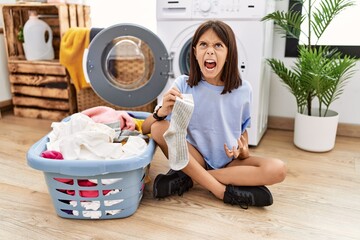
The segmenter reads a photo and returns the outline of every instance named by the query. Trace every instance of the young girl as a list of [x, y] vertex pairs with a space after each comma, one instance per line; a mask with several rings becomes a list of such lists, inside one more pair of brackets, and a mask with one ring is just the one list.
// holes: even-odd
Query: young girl
[[[283, 162], [277, 159], [259, 157], [250, 155], [248, 147], [248, 138], [246, 129], [250, 124], [251, 86], [248, 82], [240, 78], [235, 35], [230, 27], [222, 21], [210, 20], [200, 25], [193, 36], [190, 57], [190, 76], [181, 76], [176, 79], [173, 86], [163, 97], [162, 106], [158, 106], [155, 112], [144, 121], [142, 128], [144, 134], [151, 133], [152, 137], [164, 153], [169, 158], [170, 166], [179, 166], [180, 161], [180, 167], [175, 167], [166, 174], [160, 174], [154, 179], [153, 194], [155, 198], [162, 198], [177, 193], [181, 195], [192, 187], [194, 180], [226, 203], [236, 204], [243, 208], [250, 206], [270, 206], [273, 201], [272, 196], [268, 188], [264, 186], [278, 183], [284, 180], [286, 173], [286, 168]], [[193, 98], [189, 101], [185, 101], [185, 95]]]

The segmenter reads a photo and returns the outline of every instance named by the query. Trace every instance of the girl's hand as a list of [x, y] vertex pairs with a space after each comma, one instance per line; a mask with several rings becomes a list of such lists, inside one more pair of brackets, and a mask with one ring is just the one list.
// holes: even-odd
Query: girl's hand
[[173, 107], [175, 103], [176, 97], [178, 97], [182, 98], [182, 96], [179, 90], [175, 87], [173, 87], [167, 92], [163, 95], [162, 106], [160, 110], [159, 108], [158, 116], [160, 113], [160, 116], [165, 116], [169, 115], [172, 111]]
[[238, 145], [237, 147], [233, 146], [231, 150], [228, 148], [226, 144], [224, 144], [224, 148], [226, 155], [230, 158], [237, 159], [241, 160], [246, 158], [249, 157], [249, 152], [247, 136], [247, 132], [244, 133], [244, 134], [240, 136], [237, 140]]

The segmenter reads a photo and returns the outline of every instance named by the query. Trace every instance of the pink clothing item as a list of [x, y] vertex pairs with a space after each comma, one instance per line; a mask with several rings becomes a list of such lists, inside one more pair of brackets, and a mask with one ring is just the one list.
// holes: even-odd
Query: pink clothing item
[[[80, 190], [80, 195], [81, 197], [92, 198], [97, 197], [99, 196], [99, 192], [96, 190]], [[78, 185], [84, 187], [84, 186], [87, 187], [97, 186], [97, 184], [85, 179], [86, 180], [78, 180]], [[103, 190], [103, 195], [105, 195], [111, 191], [112, 190]]]
[[104, 106], [97, 106], [99, 107], [95, 107], [84, 110], [82, 113], [90, 117], [94, 122], [99, 123], [113, 123], [119, 121], [120, 123], [120, 129], [123, 130], [135, 130], [135, 121], [126, 111], [122, 111], [116, 110], [112, 108]]
[[[90, 198], [95, 198], [99, 196], [99, 191], [97, 190], [79, 190], [79, 194], [81, 197]], [[85, 179], [83, 180], [78, 180], [78, 185], [82, 187], [92, 187], [97, 186], [97, 184]], [[71, 190], [59, 189], [57, 190], [59, 191], [69, 195], [74, 196], [75, 194], [75, 190]], [[111, 190], [104, 190], [102, 191], [104, 196], [108, 194]], [[67, 184], [73, 185], [73, 180], [69, 178], [69, 182], [63, 182]], [[60, 180], [58, 179], [54, 179], [58, 181]], [[61, 180], [60, 182], [62, 182]]]
[[[49, 159], [58, 160], [63, 160], [63, 156], [62, 156], [61, 152], [50, 150], [45, 150], [45, 151], [41, 153], [41, 157]], [[53, 178], [56, 180], [63, 183], [70, 184], [68, 185], [73, 185], [73, 181], [72, 179], [62, 178]]]
[[51, 150], [47, 150], [41, 153], [41, 157], [51, 159], [59, 160], [63, 160], [63, 154], [62, 156], [61, 152]]
[[[63, 160], [63, 156], [60, 152], [47, 150], [41, 153], [41, 157], [49, 159], [58, 160]], [[81, 197], [91, 198], [99, 196], [99, 192], [96, 190], [80, 190], [79, 193]], [[86, 179], [81, 179], [83, 180], [78, 179], [78, 185], [82, 187], [90, 187], [97, 186], [97, 184], [90, 181]], [[74, 181], [73, 179], [63, 178], [54, 178], [54, 180], [70, 185], [74, 185]], [[58, 189], [58, 191], [65, 193], [69, 195], [75, 195], [75, 191], [73, 190]], [[103, 190], [103, 195], [104, 195], [108, 194], [111, 190]]]

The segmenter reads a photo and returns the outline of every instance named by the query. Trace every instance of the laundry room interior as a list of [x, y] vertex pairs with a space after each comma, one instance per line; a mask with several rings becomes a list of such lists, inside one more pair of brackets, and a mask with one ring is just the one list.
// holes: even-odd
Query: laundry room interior
[[[0, 0], [0, 239], [358, 239], [360, 232], [357, 223], [360, 216], [360, 94], [360, 32], [353, 29], [359, 17], [360, 2], [355, 0], [136, 0], [129, 1], [120, 0]], [[179, 147], [178, 137], [172, 146], [164, 134], [163, 140], [169, 145], [163, 153], [161, 142], [157, 142], [155, 124], [168, 120], [171, 131], [173, 114], [165, 114], [165, 99], [182, 76], [188, 77], [195, 67], [191, 66], [191, 59], [199, 60], [190, 54], [198, 52], [192, 40], [195, 33], [202, 24], [212, 20], [223, 22], [232, 30], [235, 39], [238, 72], [242, 83], [239, 89], [248, 83], [251, 87], [251, 98], [249, 106], [249, 125], [241, 131], [246, 133], [245, 148], [240, 138], [228, 152], [234, 153], [244, 151], [264, 161], [280, 160], [284, 165], [284, 174], [279, 182], [267, 184], [244, 184], [245, 188], [265, 185], [271, 192], [271, 206], [256, 207], [254, 194], [245, 201], [233, 201], [229, 204], [219, 200], [202, 182], [193, 177], [189, 187], [182, 184], [163, 198], [156, 198], [155, 187], [157, 176], [170, 174], [172, 152], [198, 162], [206, 157], [184, 137], [186, 147]], [[298, 35], [291, 37], [293, 27], [275, 20], [286, 17], [295, 8], [296, 14], [289, 16], [292, 22], [303, 21]], [[208, 172], [221, 185], [238, 185], [221, 181], [220, 170], [203, 161], [205, 165], [200, 171]], [[308, 62], [301, 49], [309, 54], [316, 54], [324, 50], [321, 69], [317, 69], [315, 57]], [[209, 115], [203, 125], [212, 126], [214, 111], [208, 108]], [[259, 179], [269, 173], [273, 165], [253, 177]], [[181, 119], [188, 118], [191, 123], [196, 116], [196, 102], [194, 97], [194, 113]], [[335, 125], [334, 129], [326, 122], [309, 122], [318, 120], [331, 119]], [[186, 103], [186, 99], [175, 98], [171, 111], [175, 109], [177, 102]], [[302, 86], [314, 88], [299, 97]], [[73, 136], [66, 135], [81, 129], [87, 131]], [[245, 159], [232, 157], [246, 166]], [[309, 117], [305, 123], [299, 120], [304, 116]], [[308, 116], [307, 110], [318, 109]], [[323, 14], [312, 15], [309, 10]], [[308, 15], [313, 22], [307, 25]], [[288, 30], [285, 34], [279, 23]], [[231, 162], [223, 168], [233, 167]], [[309, 27], [317, 27], [312, 33]], [[294, 77], [299, 82], [290, 82]], [[232, 112], [245, 111], [239, 108]], [[239, 121], [241, 129], [245, 123]], [[199, 157], [193, 157], [195, 150]], [[211, 128], [208, 132], [218, 132]], [[255, 163], [254, 168], [263, 163]]]

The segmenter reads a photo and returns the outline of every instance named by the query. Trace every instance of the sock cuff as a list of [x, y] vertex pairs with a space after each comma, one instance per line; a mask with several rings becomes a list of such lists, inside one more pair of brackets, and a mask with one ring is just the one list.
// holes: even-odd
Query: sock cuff
[[192, 115], [194, 107], [192, 96], [193, 95], [189, 95], [192, 97], [186, 97], [188, 98], [181, 99], [177, 97], [174, 106], [171, 119], [171, 122], [177, 126], [175, 127], [179, 130], [186, 129], [188, 125]]

